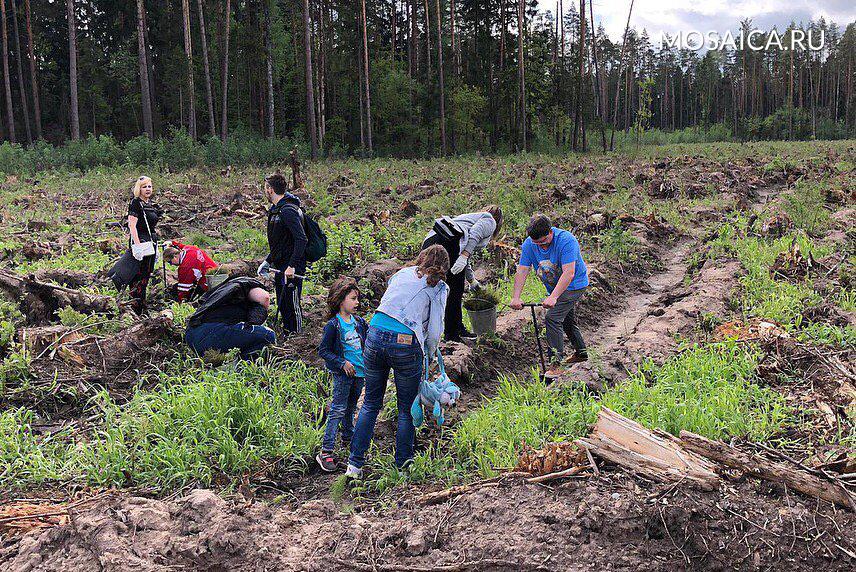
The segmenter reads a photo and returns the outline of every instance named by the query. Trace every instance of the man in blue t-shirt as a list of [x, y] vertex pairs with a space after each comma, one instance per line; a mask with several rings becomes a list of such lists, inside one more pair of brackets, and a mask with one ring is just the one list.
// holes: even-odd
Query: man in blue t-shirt
[[587, 267], [582, 257], [578, 240], [572, 233], [552, 226], [552, 222], [546, 215], [538, 213], [532, 217], [527, 228], [528, 237], [521, 246], [521, 258], [515, 275], [513, 293], [510, 308], [522, 309], [521, 295], [530, 270], [534, 267], [548, 294], [541, 304], [547, 309], [546, 316], [546, 335], [552, 367], [545, 373], [549, 377], [555, 377], [563, 373], [559, 365], [564, 356], [564, 334], [567, 334], [575, 350], [575, 354], [568, 359], [569, 364], [587, 361], [587, 350], [575, 318], [574, 306], [589, 285]]

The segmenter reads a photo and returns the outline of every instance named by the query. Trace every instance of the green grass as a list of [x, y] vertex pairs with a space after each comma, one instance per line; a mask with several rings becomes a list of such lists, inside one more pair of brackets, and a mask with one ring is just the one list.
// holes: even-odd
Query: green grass
[[23, 261], [15, 267], [18, 272], [25, 274], [44, 269], [58, 269], [96, 273], [106, 268], [111, 260], [110, 256], [95, 249], [79, 245], [75, 245], [61, 254], [33, 261]]
[[227, 234], [231, 239], [234, 245], [234, 250], [230, 252], [221, 252], [218, 257], [221, 262], [228, 262], [234, 260], [251, 260], [263, 258], [269, 253], [266, 231], [262, 225], [252, 226], [239, 226], [237, 225], [228, 229]]
[[710, 244], [710, 255], [714, 257], [725, 254], [735, 256], [747, 273], [740, 278], [741, 290], [740, 305], [744, 315], [764, 318], [778, 322], [790, 330], [798, 330], [803, 324], [802, 312], [810, 306], [819, 304], [822, 300], [820, 294], [816, 292], [810, 279], [793, 282], [773, 278], [770, 274], [770, 267], [780, 253], [787, 251], [795, 237], [804, 256], [812, 255], [816, 259], [822, 258], [831, 253], [831, 247], [817, 243], [803, 233], [788, 235], [772, 241], [753, 236], [741, 237], [738, 231], [738, 224], [727, 224], [720, 228], [719, 236]]
[[751, 350], [734, 342], [696, 346], [670, 359], [660, 368], [648, 361], [626, 382], [606, 392], [602, 400], [604, 405], [651, 428], [659, 428], [676, 435], [682, 430], [689, 430], [713, 439], [722, 439], [732, 436], [745, 436], [755, 441], [766, 439], [781, 429], [789, 416], [783, 398], [773, 391], [759, 386], [756, 382], [757, 357]]
[[547, 442], [572, 440], [586, 434], [596, 415], [596, 403], [585, 391], [566, 389], [555, 390], [536, 380], [522, 380], [512, 377], [505, 377], [500, 379], [497, 395], [467, 416], [456, 430], [452, 443], [453, 453], [463, 465], [478, 474], [485, 476], [495, 474], [496, 469], [516, 466], [522, 441], [538, 449]]
[[801, 180], [794, 188], [782, 196], [783, 209], [790, 217], [796, 228], [802, 229], [810, 234], [819, 234], [828, 228], [830, 220], [830, 214], [826, 208], [822, 188], [823, 182], [818, 182]]
[[12, 408], [0, 411], [0, 487], [19, 487], [25, 484], [38, 484], [65, 479], [71, 471], [69, 448], [63, 439], [68, 437], [67, 431], [38, 438], [33, 432], [32, 425], [37, 419], [33, 412], [25, 408]]
[[612, 225], [597, 235], [600, 252], [604, 259], [621, 264], [628, 264], [638, 260], [641, 247], [640, 241], [624, 228], [620, 221], [614, 220]]
[[104, 391], [95, 399], [98, 421], [92, 435], [73, 437], [65, 431], [48, 438], [36, 438], [28, 428], [35, 414], [22, 409], [3, 412], [0, 422], [0, 456], [6, 469], [0, 473], [0, 485], [22, 487], [50, 480], [67, 479], [102, 486], [138, 485], [168, 491], [195, 481], [207, 485], [233, 481], [262, 462], [281, 459], [284, 467], [299, 468], [318, 445], [321, 432], [318, 426], [325, 402], [318, 392], [324, 373], [301, 362], [285, 362], [278, 360], [234, 363], [229, 359], [218, 369], [206, 368], [199, 359], [177, 357], [166, 365], [154, 390], [138, 390], [127, 404], [117, 403]]
[[0, 299], [0, 351], [4, 350], [13, 340], [15, 335], [16, 327], [22, 323], [24, 317], [19, 309], [17, 304], [9, 301]]

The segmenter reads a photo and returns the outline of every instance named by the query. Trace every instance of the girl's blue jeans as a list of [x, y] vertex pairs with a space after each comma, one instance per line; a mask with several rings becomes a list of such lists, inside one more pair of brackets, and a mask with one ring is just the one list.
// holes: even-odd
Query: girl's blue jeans
[[341, 432], [342, 440], [347, 442], [352, 439], [354, 431], [354, 417], [358, 400], [364, 385], [364, 378], [348, 376], [342, 372], [333, 373], [333, 386], [332, 399], [327, 418], [326, 426], [322, 442], [322, 451], [331, 452], [335, 449], [335, 442], [337, 434]]

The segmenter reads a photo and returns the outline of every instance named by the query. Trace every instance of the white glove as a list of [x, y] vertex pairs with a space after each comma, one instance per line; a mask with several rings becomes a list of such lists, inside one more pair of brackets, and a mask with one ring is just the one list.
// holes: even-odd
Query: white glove
[[453, 274], [458, 274], [464, 270], [468, 262], [468, 258], [464, 256], [459, 256], [449, 271]]
[[144, 257], [142, 250], [142, 245], [132, 244], [131, 247], [132, 256], [138, 261], [142, 261]]
[[257, 270], [257, 275], [261, 277], [267, 277], [270, 273], [270, 266], [269, 262], [265, 260], [260, 265]]

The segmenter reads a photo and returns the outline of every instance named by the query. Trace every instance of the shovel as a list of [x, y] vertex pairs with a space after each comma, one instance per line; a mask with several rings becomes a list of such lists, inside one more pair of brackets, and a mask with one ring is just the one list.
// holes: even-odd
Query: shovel
[[541, 381], [546, 382], [551, 379], [546, 376], [546, 366], [543, 348], [540, 337], [540, 328], [538, 324], [535, 308], [543, 306], [541, 304], [529, 303], [524, 303], [523, 306], [531, 308], [531, 313], [539, 354], [541, 370], [540, 377]]

